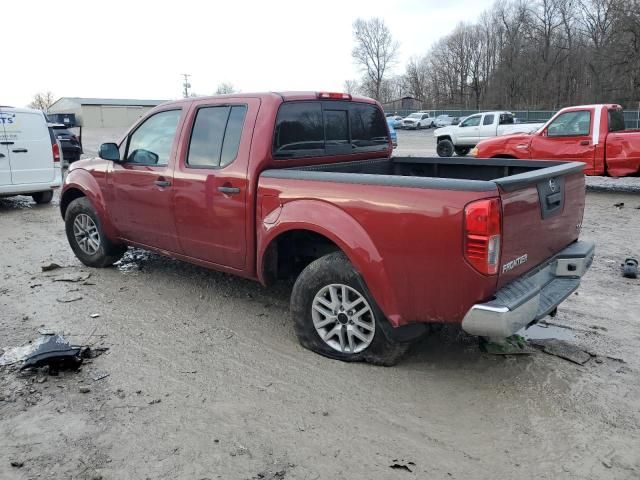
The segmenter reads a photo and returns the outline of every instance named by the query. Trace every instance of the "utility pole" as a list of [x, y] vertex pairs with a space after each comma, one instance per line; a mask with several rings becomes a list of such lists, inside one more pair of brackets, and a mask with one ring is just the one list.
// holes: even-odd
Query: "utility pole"
[[189, 82], [189, 77], [192, 75], [188, 74], [181, 74], [184, 78], [183, 88], [184, 88], [183, 92], [184, 98], [188, 98], [189, 96], [189, 88], [191, 88], [191, 84]]

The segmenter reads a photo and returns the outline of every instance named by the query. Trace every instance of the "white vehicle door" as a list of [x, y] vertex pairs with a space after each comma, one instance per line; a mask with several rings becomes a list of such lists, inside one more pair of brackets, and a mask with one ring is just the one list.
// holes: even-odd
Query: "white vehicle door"
[[457, 138], [456, 142], [456, 146], [460, 145], [469, 146], [474, 146], [478, 143], [480, 123], [482, 117], [479, 113], [478, 115], [473, 115], [467, 118], [462, 122], [458, 126], [456, 133]]
[[12, 111], [15, 115], [10, 122], [6, 121], [4, 125], [6, 139], [4, 142], [8, 148], [11, 171], [12, 183], [16, 185], [25, 184], [50, 182], [54, 180], [54, 168], [51, 141], [44, 115], [38, 111], [16, 109]]
[[9, 185], [12, 183], [10, 163], [8, 143], [7, 137], [5, 132], [4, 123], [10, 121], [14, 115], [13, 113], [5, 112], [0, 107], [0, 186]]
[[479, 130], [479, 137], [478, 142], [486, 138], [490, 138], [496, 136], [496, 131], [497, 131], [495, 118], [495, 114], [491, 113], [492, 114], [483, 114], [482, 121]]

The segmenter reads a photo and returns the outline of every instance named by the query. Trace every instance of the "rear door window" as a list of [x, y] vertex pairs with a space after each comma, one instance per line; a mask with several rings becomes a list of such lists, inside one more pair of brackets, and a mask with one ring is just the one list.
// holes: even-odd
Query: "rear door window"
[[192, 131], [187, 159], [187, 166], [198, 168], [213, 168], [226, 166], [233, 162], [237, 155], [242, 128], [247, 107], [243, 105], [201, 107], [197, 112]]
[[388, 147], [388, 128], [383, 113], [374, 105], [335, 101], [287, 102], [280, 107], [276, 121], [273, 144], [273, 156], [280, 159], [341, 154], [363, 151], [379, 151]]
[[490, 115], [485, 115], [483, 120], [483, 124], [484, 126], [488, 125], [492, 125], [494, 120], [494, 115], [492, 114]]

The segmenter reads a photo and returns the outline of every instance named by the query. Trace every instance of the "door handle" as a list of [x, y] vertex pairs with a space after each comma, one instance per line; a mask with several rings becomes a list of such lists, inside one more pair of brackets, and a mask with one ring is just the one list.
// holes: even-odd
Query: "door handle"
[[25, 148], [19, 148], [17, 149], [13, 149], [12, 152], [17, 153], [26, 153], [29, 151]]
[[1, 143], [0, 141], [0, 145], [12, 145], [15, 143], [11, 141], [2, 141]]
[[582, 140], [584, 141], [580, 141], [580, 145], [585, 146], [590, 144], [591, 143], [587, 140]]
[[168, 187], [172, 185], [171, 181], [164, 179], [161, 176], [160, 178], [154, 181], [154, 184], [159, 187]]
[[220, 186], [217, 190], [225, 194], [233, 194], [240, 193], [240, 188], [238, 187], [224, 186]]
[[1, 153], [0, 154], [0, 158], [5, 158], [5, 155]]

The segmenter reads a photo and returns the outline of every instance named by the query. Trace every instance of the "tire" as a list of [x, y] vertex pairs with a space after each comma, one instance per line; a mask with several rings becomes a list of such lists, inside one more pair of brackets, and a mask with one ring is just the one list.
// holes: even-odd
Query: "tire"
[[471, 148], [469, 147], [456, 147], [454, 148], [456, 155], [461, 156], [465, 156], [470, 152]]
[[[329, 358], [350, 362], [365, 361], [376, 365], [389, 366], [395, 365], [410, 348], [411, 343], [398, 343], [390, 341], [385, 335], [381, 322], [387, 322], [383, 314], [362, 283], [359, 276], [346, 256], [340, 251], [323, 256], [311, 263], [301, 272], [294, 285], [291, 298], [291, 313], [296, 334], [301, 345], [306, 348]], [[353, 309], [342, 311], [342, 299], [346, 292], [348, 301], [352, 303]], [[330, 299], [334, 298], [334, 292], [336, 301], [334, 312], [327, 308]], [[331, 314], [339, 312], [337, 316], [330, 317], [315, 310], [315, 306]], [[364, 341], [354, 335], [354, 330], [367, 339]], [[358, 316], [352, 314], [363, 311], [368, 308], [366, 312]], [[325, 303], [317, 303], [320, 296]], [[320, 335], [321, 330], [325, 335], [326, 341]], [[320, 327], [323, 322], [328, 322], [325, 327]], [[366, 325], [366, 330], [358, 325]], [[323, 290], [327, 296], [322, 295]]]
[[47, 191], [34, 193], [31, 195], [34, 201], [38, 204], [47, 204], [51, 202], [53, 197], [53, 193], [52, 189]]
[[65, 228], [68, 241], [77, 258], [84, 264], [91, 267], [102, 268], [110, 266], [117, 261], [121, 259], [127, 249], [126, 245], [115, 243], [108, 239], [103, 231], [100, 220], [94, 208], [86, 197], [81, 197], [72, 201], [67, 208], [65, 216]]
[[437, 154], [441, 157], [449, 157], [453, 156], [454, 152], [454, 146], [450, 139], [444, 139], [439, 141], [436, 148]]

